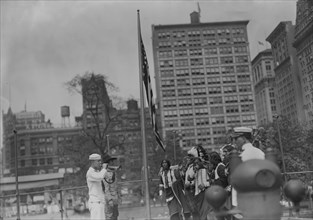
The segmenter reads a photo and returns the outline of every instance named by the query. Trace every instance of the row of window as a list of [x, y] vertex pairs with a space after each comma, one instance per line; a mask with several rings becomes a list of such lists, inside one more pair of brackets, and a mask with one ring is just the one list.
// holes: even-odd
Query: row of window
[[181, 67], [195, 66], [204, 65], [216, 65], [231, 64], [235, 63], [239, 64], [244, 63], [248, 63], [249, 61], [249, 57], [245, 55], [241, 56], [237, 56], [233, 57], [234, 56], [214, 57], [208, 57], [203, 60], [203, 58], [196, 58], [184, 59], [168, 60], [160, 60], [159, 62], [159, 66], [160, 68], [164, 68]]
[[208, 88], [204, 87], [196, 88], [190, 89], [192, 88], [176, 89], [178, 90], [172, 89], [170, 89], [162, 90], [162, 97], [190, 96], [195, 95], [199, 95], [218, 94], [224, 94], [240, 92], [251, 92], [251, 85], [238, 85], [238, 91], [236, 85], [233, 85], [229, 86], [212, 86]]
[[160, 70], [160, 74], [162, 78], [174, 77], [176, 75], [177, 77], [196, 76], [202, 76], [206, 74], [209, 75], [229, 74], [238, 73], [249, 73], [249, 66], [247, 65], [237, 65], [235, 66], [223, 66], [219, 67], [219, 66], [214, 67], [198, 68], [191, 68], [191, 70], [188, 69], [190, 68], [178, 69], [174, 70], [172, 69], [164, 69]]
[[[225, 103], [227, 104], [231, 103], [248, 102], [253, 101], [253, 96], [251, 95], [242, 95], [238, 97], [237, 95], [234, 95], [230, 96], [225, 96], [223, 101], [223, 97], [209, 97], [211, 98], [204, 97], [189, 99], [180, 99], [176, 101], [176, 99], [170, 100], [164, 100], [163, 103], [163, 107], [166, 108], [171, 107], [175, 107], [180, 106], [178, 107], [191, 106], [198, 106], [210, 104], [221, 104]], [[253, 108], [250, 110], [253, 111]], [[246, 105], [241, 105], [244, 106]]]
[[[40, 158], [38, 159], [31, 159], [31, 164], [32, 166], [47, 165], [53, 165], [53, 158]], [[26, 160], [22, 160], [18, 161], [20, 162], [20, 167], [25, 167], [26, 165]]]
[[191, 118], [179, 119], [181, 120], [175, 119], [165, 120], [165, 127], [177, 127], [182, 126], [180, 127], [197, 126], [203, 126], [219, 124], [223, 124], [227, 123], [228, 124], [232, 124], [236, 123], [240, 124], [242, 119], [242, 122], [254, 122], [255, 120], [255, 115], [241, 115], [243, 116], [236, 115], [232, 115], [230, 116], [226, 116], [226, 120], [224, 116], [213, 117], [207, 118], [194, 118], [196, 119]]
[[169, 50], [162, 50], [158, 52], [159, 58], [168, 58], [173, 57], [173, 54], [175, 57], [186, 56], [194, 56], [211, 55], [224, 54], [243, 53], [247, 53], [248, 51], [248, 47], [246, 46], [237, 46], [231, 47], [233, 46], [230, 46], [226, 47], [219, 47], [203, 48], [205, 49], [199, 48], [189, 49]]
[[218, 76], [203, 78], [195, 78], [191, 79], [187, 78], [174, 80], [174, 79], [161, 80], [161, 86], [162, 88], [178, 86], [177, 87], [183, 86], [200, 85], [204, 85], [208, 84], [210, 85], [214, 84], [229, 83], [233, 83], [250, 82], [251, 80], [250, 75], [242, 75], [234, 76], [236, 75], [233, 75], [229, 76], [221, 76], [223, 77]]
[[246, 105], [241, 106], [237, 105], [221, 106], [208, 107], [190, 108], [177, 110], [175, 109], [168, 110], [164, 110], [164, 117], [167, 118], [175, 117], [182, 116], [180, 117], [186, 116], [190, 116], [209, 115], [216, 115], [228, 113], [250, 112], [254, 111], [254, 105], [252, 104], [248, 104]]
[[232, 28], [206, 28], [202, 30], [188, 30], [190, 31], [184, 30], [179, 30], [171, 31], [159, 32], [157, 35], [159, 39], [179, 38], [184, 38], [187, 36], [191, 38], [194, 37], [200, 37], [201, 35], [205, 37], [209, 36], [211, 37], [217, 35], [217, 36], [228, 35], [232, 34], [233, 35], [241, 35], [245, 34], [245, 28], [243, 27], [236, 27]]

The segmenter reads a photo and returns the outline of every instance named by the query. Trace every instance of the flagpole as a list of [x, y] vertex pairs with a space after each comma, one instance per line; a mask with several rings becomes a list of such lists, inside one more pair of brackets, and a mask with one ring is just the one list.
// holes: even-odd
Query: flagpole
[[141, 129], [142, 143], [143, 161], [144, 177], [145, 189], [146, 209], [147, 219], [151, 219], [150, 203], [149, 192], [148, 174], [147, 157], [146, 141], [145, 128], [145, 124], [144, 103], [144, 99], [143, 84], [142, 75], [143, 77], [142, 64], [142, 57], [141, 42], [141, 38], [140, 17], [140, 12], [138, 9], [137, 12], [138, 20], [137, 18], [138, 26], [138, 45], [139, 65], [139, 77], [140, 93], [141, 113]]

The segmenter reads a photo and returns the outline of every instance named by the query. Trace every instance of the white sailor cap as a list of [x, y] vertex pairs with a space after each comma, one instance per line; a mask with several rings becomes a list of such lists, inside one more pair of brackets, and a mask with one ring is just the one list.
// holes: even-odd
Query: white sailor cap
[[101, 155], [94, 153], [95, 154], [91, 154], [89, 157], [89, 160], [101, 160]]
[[245, 134], [249, 134], [251, 135], [253, 130], [251, 129], [253, 128], [245, 127], [236, 127], [232, 130], [234, 131], [232, 135], [231, 135], [233, 138], [241, 136]]

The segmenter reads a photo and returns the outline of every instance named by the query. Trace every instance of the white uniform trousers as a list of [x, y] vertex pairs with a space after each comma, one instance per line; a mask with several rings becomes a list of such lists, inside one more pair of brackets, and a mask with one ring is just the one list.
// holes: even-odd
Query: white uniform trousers
[[95, 202], [89, 201], [89, 206], [90, 216], [90, 220], [105, 220], [105, 206], [103, 202]]

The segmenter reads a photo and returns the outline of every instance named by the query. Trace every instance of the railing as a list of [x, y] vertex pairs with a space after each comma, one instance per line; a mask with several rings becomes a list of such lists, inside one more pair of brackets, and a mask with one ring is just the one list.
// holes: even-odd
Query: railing
[[[17, 210], [16, 199], [18, 195], [21, 202], [19, 207], [21, 215], [41, 214], [48, 213], [60, 213], [61, 220], [68, 217], [66, 212], [69, 210], [74, 210], [78, 212], [85, 212], [88, 208], [88, 189], [86, 185], [85, 186], [62, 188], [49, 190], [19, 193], [19, 195], [15, 194], [5, 195], [0, 196], [0, 219], [17, 215]], [[122, 202], [121, 207], [136, 206], [141, 206], [143, 201], [142, 198], [143, 182], [142, 180], [134, 180], [130, 181], [117, 182], [122, 196]], [[155, 181], [160, 181], [157, 179], [151, 179], [150, 182]], [[133, 192], [137, 190], [137, 194]]]

